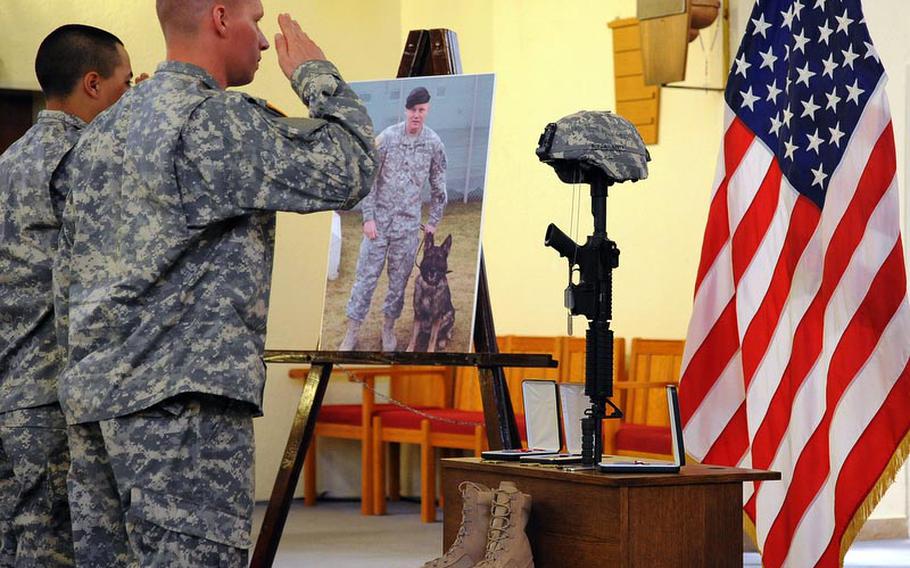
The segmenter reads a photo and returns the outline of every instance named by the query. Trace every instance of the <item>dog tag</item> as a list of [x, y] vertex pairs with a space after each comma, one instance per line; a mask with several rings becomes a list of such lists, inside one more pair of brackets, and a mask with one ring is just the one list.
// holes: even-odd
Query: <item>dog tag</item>
[[574, 307], [574, 285], [570, 284], [565, 290], [564, 295], [564, 307], [571, 312]]

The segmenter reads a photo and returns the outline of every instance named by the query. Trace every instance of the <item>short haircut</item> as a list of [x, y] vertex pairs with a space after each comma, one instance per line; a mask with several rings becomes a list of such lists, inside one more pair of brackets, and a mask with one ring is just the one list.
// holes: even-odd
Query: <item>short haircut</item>
[[216, 4], [232, 5], [235, 0], [156, 0], [156, 10], [159, 22], [166, 38], [170, 32], [182, 35], [192, 34], [197, 31], [203, 16]]
[[106, 79], [112, 76], [121, 59], [117, 49], [117, 45], [123, 46], [122, 41], [114, 35], [104, 30], [90, 26], [77, 24], [70, 24], [59, 27], [48, 35], [42, 42], [38, 50], [35, 63], [35, 70], [40, 85], [46, 97], [53, 98], [62, 98], [71, 94], [81, 79], [88, 73], [94, 71]]

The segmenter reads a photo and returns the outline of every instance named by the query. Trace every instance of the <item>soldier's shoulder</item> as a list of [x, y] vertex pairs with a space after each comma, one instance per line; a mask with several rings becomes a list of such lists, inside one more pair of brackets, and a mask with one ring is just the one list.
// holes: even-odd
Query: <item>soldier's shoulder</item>
[[0, 163], [4, 169], [27, 164], [22, 158], [43, 153], [48, 146], [62, 145], [65, 141], [63, 136], [64, 132], [62, 128], [54, 128], [51, 124], [37, 123], [33, 125], [4, 152], [0, 156]]
[[385, 128], [380, 132], [378, 136], [381, 137], [388, 138], [400, 136], [403, 132], [403, 122], [399, 123], [393, 124]]
[[444, 146], [441, 137], [431, 128], [424, 126], [424, 131], [427, 138], [431, 143], [435, 145]]
[[212, 95], [206, 102], [206, 106], [215, 109], [219, 109], [227, 113], [238, 112], [244, 113], [255, 112], [263, 112], [276, 118], [284, 115], [265, 100], [241, 91], [216, 91]]

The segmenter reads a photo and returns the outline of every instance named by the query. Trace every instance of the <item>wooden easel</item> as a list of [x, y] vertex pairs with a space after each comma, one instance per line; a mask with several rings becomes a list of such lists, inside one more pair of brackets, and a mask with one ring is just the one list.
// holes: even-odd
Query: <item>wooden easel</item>
[[[482, 247], [473, 340], [476, 353], [402, 353], [299, 351], [266, 351], [264, 358], [265, 363], [306, 364], [310, 366], [251, 562], [251, 568], [270, 568], [273, 563], [328, 383], [334, 364], [387, 365], [473, 366], [478, 368], [488, 442], [491, 449], [520, 448], [520, 438], [503, 369], [507, 367], [555, 367], [559, 364], [549, 355], [500, 354], [497, 345]], [[460, 74], [460, 57], [453, 32], [446, 30], [415, 30], [409, 35], [398, 77]]]

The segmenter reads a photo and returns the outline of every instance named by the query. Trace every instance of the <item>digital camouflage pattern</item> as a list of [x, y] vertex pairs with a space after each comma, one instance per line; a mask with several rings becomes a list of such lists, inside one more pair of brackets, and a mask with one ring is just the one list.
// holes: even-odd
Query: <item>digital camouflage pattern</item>
[[63, 165], [61, 182], [71, 188], [65, 211], [59, 261], [55, 267], [57, 312], [68, 324], [68, 364], [60, 379], [60, 398], [70, 424], [97, 421], [130, 414], [181, 393], [195, 392], [226, 396], [260, 410], [265, 373], [262, 362], [275, 229], [275, 211], [307, 212], [352, 207], [369, 191], [375, 166], [371, 120], [360, 101], [329, 61], [307, 61], [294, 72], [291, 84], [316, 120], [284, 122], [260, 100], [240, 92], [222, 90], [203, 69], [183, 62], [163, 62], [154, 76], [133, 88], [113, 107], [95, 119]]
[[403, 310], [405, 298], [405, 287], [413, 269], [421, 235], [416, 230], [408, 234], [392, 237], [379, 233], [376, 239], [363, 238], [356, 268], [355, 278], [345, 315], [352, 319], [361, 322], [367, 317], [373, 294], [386, 261], [389, 281], [383, 312], [388, 318], [397, 319]]
[[73, 505], [73, 536], [78, 566], [114, 568], [125, 567], [198, 568], [203, 567], [246, 568], [253, 512], [253, 428], [248, 406], [220, 397], [184, 395], [129, 415], [93, 423], [71, 425], [69, 433], [73, 456], [69, 495]]
[[386, 128], [377, 136], [376, 144], [379, 163], [372, 191], [362, 202], [363, 222], [375, 220], [378, 232], [393, 235], [398, 235], [418, 230], [421, 222], [421, 189], [429, 180], [430, 194], [430, 204], [427, 223], [436, 227], [441, 220], [447, 200], [446, 185], [446, 171], [447, 163], [444, 145], [438, 135], [424, 124], [419, 134], [411, 136], [406, 133], [406, 123], [402, 122]]
[[66, 195], [51, 184], [53, 175], [64, 156], [77, 142], [85, 123], [80, 119], [60, 111], [46, 111], [39, 112], [36, 124], [0, 157], [0, 413], [55, 403], [57, 399], [57, 376], [64, 360], [55, 336], [52, 285], [52, 266], [56, 254], [61, 211]]
[[0, 413], [0, 568], [40, 567], [44, 568], [74, 566], [74, 558], [66, 480], [70, 462], [67, 442], [66, 425], [62, 412], [57, 404]]
[[541, 137], [536, 153], [541, 160], [553, 166], [562, 181], [566, 183], [581, 183], [591, 180], [585, 179], [585, 168], [593, 168], [601, 171], [613, 182], [634, 181], [647, 178], [650, 156], [636, 128], [626, 119], [608, 111], [580, 111], [548, 125]]
[[72, 566], [73, 558], [69, 510], [66, 492], [66, 477], [69, 461], [64, 417], [57, 402], [57, 376], [63, 364], [63, 356], [55, 338], [52, 285], [52, 266], [56, 254], [61, 211], [66, 194], [51, 181], [64, 156], [76, 143], [85, 125], [81, 119], [60, 111], [44, 111], [39, 113], [35, 124], [0, 157], [0, 566]]
[[438, 135], [425, 124], [418, 135], [410, 136], [406, 133], [406, 123], [402, 122], [384, 129], [376, 140], [379, 163], [372, 191], [362, 202], [363, 221], [375, 221], [378, 237], [373, 240], [363, 237], [352, 291], [347, 307], [347, 317], [360, 322], [366, 318], [376, 286], [384, 265], [388, 265], [389, 287], [383, 310], [386, 316], [395, 319], [399, 317], [403, 308], [405, 287], [413, 268], [419, 244], [421, 215], [421, 188], [429, 181], [430, 201], [427, 224], [437, 226], [442, 218], [447, 201], [446, 182], [447, 163], [444, 145]]

